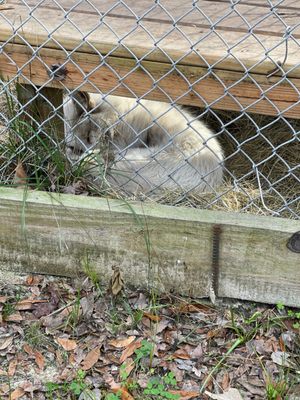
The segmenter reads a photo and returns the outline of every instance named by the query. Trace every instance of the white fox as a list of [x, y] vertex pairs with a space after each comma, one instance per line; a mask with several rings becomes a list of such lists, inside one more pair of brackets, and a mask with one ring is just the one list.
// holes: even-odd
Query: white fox
[[[106, 96], [105, 101], [101, 95], [82, 92], [76, 92], [71, 96], [66, 97], [64, 103], [65, 127], [65, 135], [68, 158], [73, 162], [94, 150], [98, 150], [107, 168], [106, 180], [113, 188], [120, 188], [128, 194], [149, 194], [167, 190], [174, 190], [198, 192], [207, 192], [217, 188], [222, 183], [223, 173], [222, 167], [223, 155], [222, 149], [212, 131], [202, 122], [193, 117], [190, 113], [177, 106], [173, 107], [169, 104], [155, 101], [131, 99], [115, 96]], [[90, 172], [97, 179], [104, 180], [99, 168], [93, 167]]]

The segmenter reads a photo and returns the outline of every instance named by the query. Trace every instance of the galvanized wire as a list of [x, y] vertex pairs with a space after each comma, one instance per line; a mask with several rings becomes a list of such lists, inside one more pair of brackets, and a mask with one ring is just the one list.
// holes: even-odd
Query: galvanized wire
[[[144, 1], [141, 6], [132, 0], [116, 0], [109, 5], [102, 4], [105, 11], [98, 10], [99, 1], [81, 0], [67, 7], [57, 0], [47, 1], [49, 9], [57, 8], [57, 19], [54, 25], [48, 24], [47, 17], [41, 18], [36, 14], [44, 5], [44, 1], [19, 0], [18, 4], [27, 7], [27, 17], [22, 19], [14, 18], [3, 12], [0, 17], [0, 25], [11, 26], [11, 36], [0, 44], [1, 54], [5, 56], [8, 64], [16, 66], [17, 74], [9, 79], [2, 77], [0, 91], [0, 179], [5, 184], [14, 184], [16, 165], [22, 161], [32, 182], [40, 174], [50, 177], [49, 184], [52, 189], [58, 167], [51, 164], [59, 149], [61, 160], [68, 160], [66, 152], [66, 138], [54, 138], [48, 128], [57, 116], [65, 122], [65, 129], [76, 129], [76, 125], [69, 126], [63, 115], [63, 107], [54, 107], [43, 93], [43, 88], [58, 80], [65, 92], [64, 102], [83, 89], [85, 84], [90, 83], [93, 93], [98, 92], [106, 105], [111, 103], [110, 96], [122, 87], [137, 102], [131, 107], [142, 110], [150, 121], [148, 127], [140, 130], [127, 126], [136, 136], [131, 142], [121, 146], [111, 139], [111, 145], [115, 163], [125, 160], [130, 149], [139, 146], [149, 150], [149, 163], [156, 162], [162, 171], [164, 167], [161, 156], [182, 132], [171, 135], [161, 122], [173, 107], [186, 119], [186, 110], [177, 104], [190, 92], [199, 102], [200, 108], [192, 110], [186, 126], [192, 127], [194, 121], [203, 120], [214, 130], [214, 137], [221, 141], [225, 156], [221, 163], [224, 171], [224, 184], [214, 187], [209, 180], [212, 170], [202, 172], [202, 179], [206, 184], [206, 193], [195, 193], [196, 186], [184, 187], [178, 180], [183, 164], [175, 166], [166, 178], [156, 182], [152, 179], [144, 183], [152, 186], [145, 195], [170, 204], [182, 204], [210, 208], [300, 218], [300, 148], [299, 121], [286, 118], [286, 113], [300, 103], [299, 89], [290, 75], [300, 67], [300, 62], [293, 65], [287, 64], [290, 48], [296, 49], [299, 44], [299, 23], [291, 25], [291, 17], [299, 7], [285, 0], [258, 2], [253, 4], [252, 10], [256, 10], [255, 19], [246, 14], [243, 0], [219, 0], [215, 2], [187, 0], [179, 4], [184, 5], [182, 12], [174, 6], [174, 2], [166, 0]], [[64, 82], [64, 70], [69, 62], [74, 64], [73, 56], [82, 49], [82, 45], [89, 46], [90, 52], [98, 56], [98, 64], [88, 73], [76, 65], [83, 78], [81, 83], [71, 90]], [[270, 98], [269, 93], [285, 84], [299, 98], [281, 110]], [[223, 93], [210, 102], [196, 91], [195, 87], [210, 77], [221, 85]], [[93, 73], [104, 66], [108, 68], [118, 83], [104, 93], [92, 79]], [[46, 70], [49, 78], [42, 86], [35, 85], [24, 72], [34, 60], [39, 60]], [[126, 82], [132, 73], [142, 71], [153, 84], [139, 97]], [[232, 93], [242, 82], [251, 82], [261, 95], [245, 105]], [[206, 69], [205, 73], [190, 82], [179, 66], [188, 63], [189, 57], [196, 57]], [[63, 50], [66, 60], [52, 69], [43, 60], [40, 51], [48, 46]], [[174, 98], [163, 88], [162, 81], [175, 73], [186, 83], [186, 90]], [[154, 115], [148, 109], [143, 100], [151, 95], [156, 89], [169, 103], [169, 107]], [[144, 61], [153, 58], [157, 51], [170, 68], [159, 77], [154, 77], [144, 65]], [[76, 22], [78, 6], [89, 7], [98, 18], [94, 26], [88, 31]], [[66, 48], [60, 42], [58, 33], [65, 24], [70, 25], [81, 39], [73, 48]], [[118, 55], [121, 51], [135, 62], [131, 70], [124, 75], [109, 63], [110, 56]], [[91, 157], [99, 147], [97, 142], [89, 146], [79, 136], [76, 142], [81, 150], [78, 158], [70, 168], [79, 168], [87, 157]], [[186, 42], [186, 52], [175, 58], [170, 55], [164, 43], [172, 35], [176, 35]], [[21, 43], [27, 46], [30, 57], [20, 67], [7, 49], [8, 44]], [[228, 82], [217, 72], [224, 61], [232, 60], [242, 74], [233, 82]], [[250, 43], [255, 44], [260, 51], [255, 60], [250, 66], [237, 56], [237, 48]], [[155, 126], [159, 126], [167, 138], [166, 142], [158, 147], [152, 146], [142, 137]], [[24, 32], [28, 23], [34, 21], [48, 37], [42, 42], [30, 42]], [[268, 62], [273, 66], [265, 77], [269, 79], [277, 75], [277, 80], [266, 88], [256, 80], [255, 75], [261, 65]], [[44, 121], [35, 118], [30, 111], [30, 104], [45, 101], [52, 110]], [[108, 31], [114, 37], [113, 44], [102, 53], [95, 45], [91, 35], [100, 35]], [[112, 112], [119, 115], [107, 128], [107, 132], [118, 131], [120, 124], [128, 125], [127, 118], [133, 110], [121, 112], [112, 105]], [[153, 45], [141, 55], [130, 44], [131, 36], [137, 32]], [[269, 102], [274, 110], [274, 117], [256, 116], [250, 111], [263, 100]], [[219, 57], [214, 60], [201, 50], [202, 45], [218, 40], [221, 49], [218, 53]], [[21, 101], [15, 89], [19, 81], [32, 86], [33, 91], [26, 101]], [[160, 34], [151, 31], [151, 17], [162, 14], [165, 19]], [[261, 26], [269, 21], [279, 28], [274, 40], [270, 41]], [[93, 124], [103, 131], [103, 125], [95, 116], [97, 109], [85, 110], [82, 119], [93, 120]], [[230, 99], [235, 106], [235, 112], [222, 112], [218, 104], [225, 98]], [[217, 7], [223, 7], [222, 13], [209, 13], [204, 5], [213, 4]], [[232, 31], [238, 31], [233, 40], [229, 35], [228, 21], [237, 21], [238, 26], [232, 26]], [[173, 143], [184, 162], [191, 165], [191, 157], [185, 157], [185, 153]], [[171, 192], [157, 195], [159, 187], [168, 186], [169, 179]], [[126, 14], [125, 19], [131, 22], [127, 30], [123, 28], [121, 10]], [[119, 19], [120, 26], [110, 26], [111, 15]], [[141, 176], [147, 165], [135, 169], [135, 177]], [[213, 151], [212, 139], [204, 140], [204, 145]], [[187, 23], [189, 16], [197, 16], [199, 22], [194, 18], [195, 24]], [[49, 153], [38, 154], [41, 144]], [[279, 60], [273, 56], [279, 49], [282, 56]], [[192, 34], [191, 27], [198, 35]], [[59, 182], [58, 187], [67, 183]], [[109, 167], [103, 163], [104, 170]]]

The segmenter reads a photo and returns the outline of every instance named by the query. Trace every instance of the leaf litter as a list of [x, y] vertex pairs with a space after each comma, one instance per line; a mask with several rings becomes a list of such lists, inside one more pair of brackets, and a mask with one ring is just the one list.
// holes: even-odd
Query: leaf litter
[[284, 399], [299, 400], [300, 382], [299, 312], [279, 305], [274, 307], [243, 302], [221, 303], [214, 307], [206, 301], [177, 297], [170, 294], [161, 295], [131, 290], [126, 287], [119, 269], [115, 267], [109, 287], [103, 287], [88, 277], [72, 279], [36, 275], [18, 276], [17, 283], [0, 282], [0, 399], [42, 400], [51, 399], [153, 400], [224, 399], [228, 400], [253, 399], [279, 400]]

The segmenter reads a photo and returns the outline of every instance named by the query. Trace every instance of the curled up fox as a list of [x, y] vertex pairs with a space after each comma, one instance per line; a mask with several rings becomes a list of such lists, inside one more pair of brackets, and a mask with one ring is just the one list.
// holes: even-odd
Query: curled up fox
[[206, 192], [215, 190], [222, 182], [223, 174], [222, 163], [224, 158], [222, 149], [215, 135], [203, 122], [196, 119], [192, 114], [180, 107], [156, 101], [131, 99], [115, 96], [104, 96], [82, 92], [76, 92], [72, 95], [66, 96], [64, 101], [65, 135], [67, 157], [72, 163], [91, 154], [98, 154], [101, 158], [101, 163], [92, 162], [89, 172], [100, 184], [105, 180], [111, 187], [118, 188], [131, 195], [143, 194], [147, 195], [168, 190], [179, 190], [183, 192]]

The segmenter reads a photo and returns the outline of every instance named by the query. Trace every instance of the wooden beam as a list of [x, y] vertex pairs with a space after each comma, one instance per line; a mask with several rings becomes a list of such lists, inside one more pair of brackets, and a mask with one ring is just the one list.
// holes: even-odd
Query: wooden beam
[[[295, 118], [300, 118], [300, 106], [299, 102], [300, 79], [290, 79], [291, 84], [278, 77], [267, 78], [258, 74], [251, 74], [248, 78], [242, 73], [226, 71], [216, 69], [209, 75], [206, 68], [181, 65], [177, 65], [175, 70], [171, 64], [148, 61], [143, 61], [138, 69], [134, 60], [111, 57], [107, 58], [105, 64], [100, 64], [98, 55], [77, 52], [68, 57], [65, 51], [45, 48], [39, 51], [38, 57], [33, 57], [32, 51], [25, 45], [3, 45], [3, 50], [0, 56], [0, 70], [3, 77], [12, 79], [17, 75], [20, 82], [31, 82], [36, 85], [57, 88], [64, 88], [74, 89], [79, 87], [84, 91], [109, 93], [129, 97], [136, 96], [155, 100], [202, 107], [208, 106], [214, 109], [223, 109], [237, 111], [245, 110], [249, 112], [275, 116], [281, 113], [286, 117]], [[49, 72], [54, 65], [62, 64], [67, 70], [66, 78], [61, 81], [49, 78]]]
[[[107, 282], [112, 273], [112, 266], [116, 265], [122, 268], [127, 283], [139, 287], [153, 286], [163, 291], [174, 291], [180, 294], [208, 298], [213, 288], [219, 297], [225, 297], [270, 303], [282, 302], [290, 306], [300, 306], [300, 255], [288, 249], [287, 244], [292, 234], [300, 230], [300, 221], [233, 213], [170, 207], [155, 204], [129, 203], [118, 200], [111, 200], [87, 197], [64, 195], [4, 188], [0, 188], [0, 268], [4, 270], [74, 276], [82, 269], [84, 259], [87, 255], [103, 282]], [[219, 246], [219, 259], [212, 258], [214, 244]]]
[[63, 91], [60, 89], [49, 87], [37, 88], [31, 85], [18, 83], [17, 88], [18, 99], [23, 106], [22, 111], [21, 118], [25, 119], [34, 129], [39, 129], [55, 138], [58, 142], [64, 138], [64, 128], [62, 104], [63, 104]]
[[[28, 43], [33, 47], [54, 48], [72, 52], [79, 48], [81, 52], [98, 54], [98, 62], [104, 55], [111, 54], [123, 58], [140, 59], [161, 62], [178, 62], [182, 64], [206, 67], [208, 65], [225, 70], [243, 72], [247, 71], [266, 75], [285, 59], [285, 28], [268, 8], [256, 7], [244, 7], [240, 2], [234, 6], [228, 3], [224, 11], [224, 3], [216, 4], [212, 1], [207, 1], [205, 7], [200, 6], [208, 18], [201, 13], [195, 17], [198, 23], [181, 26], [188, 17], [181, 18], [175, 29], [169, 17], [167, 23], [149, 18], [149, 13], [137, 23], [135, 16], [128, 18], [119, 14], [119, 10], [112, 16], [106, 14], [101, 18], [95, 10], [95, 6], [91, 7], [85, 2], [89, 12], [80, 11], [79, 4], [73, 5], [66, 19], [66, 13], [61, 6], [57, 7], [52, 3], [52, 9], [43, 7], [44, 3], [40, 3], [32, 9], [22, 1], [0, 14], [0, 41], [23, 44]], [[293, 27], [289, 41], [287, 58], [284, 63], [284, 71], [289, 71], [289, 77], [300, 78], [299, 55], [299, 31], [297, 15], [288, 15], [289, 25]], [[98, 11], [108, 11], [109, 7], [104, 1]], [[142, 11], [137, 6], [137, 15], [143, 15]], [[237, 15], [245, 13], [245, 20]], [[253, 34], [249, 27], [253, 23]], [[181, 0], [176, 2], [181, 6]], [[221, 10], [216, 16], [216, 10]], [[185, 0], [185, 5], [190, 2]]]

